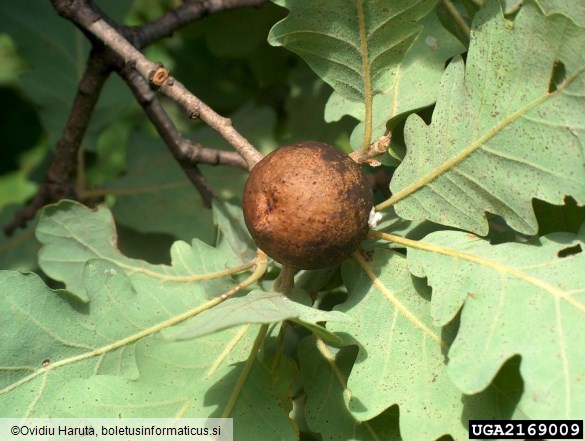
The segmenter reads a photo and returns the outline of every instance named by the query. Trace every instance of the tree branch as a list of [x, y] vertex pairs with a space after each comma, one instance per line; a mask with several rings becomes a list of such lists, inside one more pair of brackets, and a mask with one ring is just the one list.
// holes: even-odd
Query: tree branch
[[197, 0], [185, 0], [181, 5], [159, 18], [149, 23], [136, 27], [128, 27], [124, 29], [134, 34], [133, 41], [136, 47], [141, 48], [145, 47], [154, 42], [170, 36], [177, 30], [195, 20], [209, 14], [225, 10], [249, 6], [259, 7], [267, 1], [265, 0], [209, 0], [205, 1]]
[[[149, 60], [113, 27], [92, 10], [89, 0], [69, 0], [69, 3], [77, 6], [64, 8], [61, 12], [69, 19], [94, 35], [121, 57], [126, 64], [136, 69], [142, 77], [146, 79], [163, 93], [181, 105], [188, 112], [191, 117], [199, 117], [231, 144], [247, 163], [249, 171], [262, 157], [261, 153], [233, 127], [229, 118], [222, 117], [189, 91], [185, 86], [174, 78], [160, 65]], [[58, 0], [53, 0], [54, 3], [62, 3]]]
[[22, 227], [35, 216], [36, 212], [45, 205], [52, 203], [64, 198], [75, 198], [75, 190], [71, 180], [76, 170], [78, 152], [103, 86], [111, 71], [103, 58], [96, 56], [91, 56], [83, 76], [79, 84], [77, 93], [62, 137], [57, 144], [57, 152], [41, 186], [34, 198], [25, 209], [16, 213], [13, 221], [4, 227], [5, 235], [11, 235], [17, 228]]
[[210, 149], [204, 149], [201, 145], [193, 143], [183, 138], [170, 119], [155, 94], [144, 79], [133, 69], [124, 69], [121, 73], [124, 79], [161, 137], [169, 147], [176, 160], [180, 164], [187, 176], [200, 193], [206, 207], [210, 208], [214, 194], [197, 166], [197, 163], [220, 164], [227, 164], [246, 169], [246, 165], [242, 158], [235, 152], [226, 152]]
[[188, 139], [183, 138], [170, 119], [159, 100], [148, 84], [135, 70], [125, 69], [121, 73], [122, 78], [125, 80], [133, 92], [137, 100], [151, 120], [162, 139], [176, 150], [176, 159], [181, 163], [187, 161], [193, 166], [199, 164], [232, 166], [243, 170], [247, 170], [247, 164], [237, 152], [227, 151], [205, 147]]
[[[4, 228], [5, 235], [11, 235], [16, 228], [23, 227], [43, 206], [65, 198], [77, 198], [72, 178], [76, 170], [80, 146], [104, 84], [110, 73], [116, 69], [121, 75], [125, 65], [141, 66], [138, 72], [156, 86], [161, 86], [161, 91], [181, 104], [193, 117], [197, 116], [217, 131], [236, 148], [238, 153], [210, 149], [182, 138], [156, 99], [152, 100], [153, 106], [143, 106], [147, 114], [185, 171], [208, 205], [213, 194], [200, 172], [196, 164], [228, 165], [250, 170], [263, 156], [232, 127], [230, 119], [221, 117], [192, 94], [181, 84], [168, 75], [166, 70], [144, 58], [136, 48], [142, 48], [157, 40], [170, 35], [179, 28], [205, 15], [232, 8], [262, 5], [267, 0], [185, 0], [180, 6], [154, 21], [137, 27], [121, 27], [110, 21], [91, 0], [51, 0], [58, 14], [70, 20], [91, 40], [93, 47], [84, 75], [80, 83], [62, 138], [57, 144], [57, 153], [41, 186], [33, 199], [24, 210], [17, 213], [13, 221]], [[141, 103], [149, 101], [145, 94], [142, 98], [136, 95]]]
[[147, 82], [133, 70], [127, 70], [124, 79], [161, 137], [165, 142], [189, 179], [202, 196], [204, 204], [207, 208], [211, 208], [211, 202], [215, 195], [196, 164], [190, 162], [186, 157], [181, 147], [183, 139], [168, 116], [154, 93], [150, 88]]

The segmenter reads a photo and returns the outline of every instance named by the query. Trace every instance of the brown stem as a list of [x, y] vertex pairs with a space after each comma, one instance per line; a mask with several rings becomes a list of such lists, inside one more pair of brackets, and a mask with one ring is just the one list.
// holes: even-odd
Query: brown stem
[[100, 56], [91, 56], [83, 76], [79, 84], [77, 93], [62, 137], [57, 144], [57, 153], [53, 160], [42, 184], [35, 196], [25, 209], [16, 213], [13, 221], [4, 227], [5, 234], [9, 236], [18, 228], [25, 226], [28, 221], [34, 217], [37, 211], [45, 205], [52, 203], [64, 198], [76, 198], [74, 187], [71, 179], [76, 170], [78, 152], [103, 86], [111, 71]]
[[369, 145], [368, 149], [362, 149], [353, 152], [348, 155], [357, 163], [360, 164], [367, 163], [372, 166], [378, 166], [382, 164], [376, 158], [380, 156], [387, 151], [392, 137], [391, 133], [387, 133]]
[[134, 34], [133, 40], [137, 48], [143, 48], [158, 40], [171, 36], [178, 29], [206, 15], [224, 10], [250, 6], [259, 7], [267, 1], [265, 0], [209, 0], [205, 1], [197, 0], [185, 0], [181, 5], [155, 20], [138, 27], [126, 28], [127, 31]]
[[[67, 14], [66, 17], [73, 21], [85, 30], [91, 33], [115, 52], [122, 59], [125, 64], [134, 68], [153, 85], [159, 87], [160, 92], [168, 96], [185, 108], [189, 115], [194, 118], [199, 117], [231, 144], [246, 162], [249, 170], [262, 158], [261, 153], [233, 127], [229, 118], [222, 117], [189, 91], [184, 85], [174, 78], [160, 65], [149, 60], [119, 32], [98, 14], [94, 13], [91, 8], [89, 0], [70, 0], [70, 4], [76, 4], [77, 8], [67, 8], [60, 12]], [[61, 3], [65, 0], [53, 0], [54, 3]]]
[[197, 189], [201, 195], [205, 206], [210, 209], [212, 199], [215, 196], [196, 164], [191, 162], [184, 152], [182, 148], [184, 141], [180, 134], [163, 108], [160, 102], [145, 80], [139, 76], [136, 71], [127, 69], [123, 74], [124, 79], [161, 137], [169, 147], [173, 155], [191, 182]]
[[180, 162], [182, 166], [195, 167], [199, 164], [232, 166], [244, 170], [248, 169], [245, 161], [237, 152], [208, 148], [183, 137], [171, 120], [154, 92], [143, 78], [133, 69], [121, 69], [120, 74], [130, 87], [138, 101], [162, 138], [170, 148], [176, 159]]
[[[72, 21], [92, 42], [93, 47], [86, 71], [80, 83], [63, 136], [57, 144], [57, 153], [44, 180], [35, 196], [25, 209], [17, 213], [13, 221], [4, 228], [5, 235], [11, 235], [16, 228], [23, 227], [44, 205], [66, 198], [76, 198], [75, 189], [71, 179], [77, 167], [77, 159], [80, 155], [80, 146], [105, 81], [113, 70], [121, 71], [124, 63], [131, 60], [116, 50], [110, 51], [112, 40], [101, 40], [99, 34], [92, 33], [90, 27], [99, 21], [107, 28], [110, 36], [114, 35], [122, 42], [125, 48], [142, 48], [161, 38], [170, 35], [179, 28], [207, 14], [238, 7], [262, 5], [267, 0], [184, 0], [180, 6], [154, 21], [138, 27], [121, 27], [110, 21], [91, 0], [52, 0], [53, 7], [62, 16]], [[197, 167], [197, 163], [229, 165], [249, 169], [263, 156], [231, 126], [231, 121], [218, 115], [186, 90], [163, 69], [153, 63], [148, 62], [150, 68], [145, 77], [165, 87], [174, 84], [181, 86], [183, 95], [182, 104], [191, 103], [190, 114], [199, 116], [233, 145], [241, 155], [206, 148], [177, 136], [172, 137], [176, 142], [174, 153], [180, 152], [180, 162], [190, 179], [208, 203], [212, 194]], [[138, 52], [141, 61], [148, 61]], [[192, 164], [186, 166], [186, 157]], [[170, 91], [169, 96], [174, 97], [174, 93]], [[153, 75], [162, 73], [163, 77]]]

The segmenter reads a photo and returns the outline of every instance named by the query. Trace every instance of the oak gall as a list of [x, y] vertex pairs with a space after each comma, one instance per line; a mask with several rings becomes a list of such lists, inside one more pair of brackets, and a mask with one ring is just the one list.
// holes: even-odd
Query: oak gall
[[369, 231], [368, 220], [373, 204], [373, 195], [366, 178], [359, 166], [348, 156], [329, 145], [319, 142], [307, 141], [282, 147], [263, 158], [252, 170], [244, 188], [243, 206], [245, 222], [257, 246], [276, 261], [295, 268], [308, 269], [324, 268], [340, 263], [356, 250]]

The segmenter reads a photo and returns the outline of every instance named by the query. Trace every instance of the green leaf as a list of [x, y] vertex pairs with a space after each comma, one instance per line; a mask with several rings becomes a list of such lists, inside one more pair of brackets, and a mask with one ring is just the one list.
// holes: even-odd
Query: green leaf
[[278, 3], [290, 10], [289, 16], [275, 25], [270, 32], [268, 39], [271, 44], [284, 47], [300, 55], [322, 79], [331, 84], [334, 89], [351, 101], [363, 102], [376, 93], [387, 91], [393, 84], [398, 61], [411, 44], [421, 28], [415, 24], [417, 20], [427, 14], [434, 4], [434, 1], [401, 1], [390, 3], [379, 1], [367, 1], [359, 0], [327, 5], [309, 0], [283, 0]]
[[[5, 338], [2, 344], [0, 376], [0, 407], [3, 415], [24, 416], [28, 406], [35, 403], [35, 394], [42, 392], [43, 377], [49, 374], [43, 370], [44, 365], [60, 362], [65, 363], [64, 370], [70, 370], [73, 363], [76, 375], [84, 377], [96, 374], [123, 374], [134, 378], [137, 373], [133, 358], [133, 347], [122, 350], [113, 349], [107, 354], [90, 356], [98, 348], [110, 345], [117, 334], [118, 338], [137, 331], [127, 316], [120, 322], [126, 311], [121, 306], [130, 306], [135, 295], [129, 288], [127, 280], [121, 271], [113, 275], [107, 288], [91, 305], [91, 315], [88, 307], [64, 290], [54, 291], [45, 286], [37, 275], [31, 273], [25, 274], [4, 270], [0, 274], [0, 287], [2, 307], [0, 317]], [[7, 407], [6, 394], [10, 394], [19, 403], [12, 402], [15, 407]], [[30, 382], [40, 388], [21, 386], [27, 384], [31, 386]], [[136, 308], [131, 308], [128, 312], [136, 314]], [[124, 288], [117, 292], [111, 290]], [[84, 354], [89, 358], [83, 359]]]
[[[547, 15], [558, 13], [556, 14], [563, 14], [574, 21], [579, 26], [585, 26], [585, 8], [583, 3], [579, 1], [575, 2], [560, 0], [534, 0]], [[503, 3], [506, 13], [512, 13], [522, 6], [522, 0], [504, 0]]]
[[0, 57], [3, 61], [0, 67], [0, 85], [3, 86], [16, 83], [19, 75], [26, 70], [26, 65], [22, 59], [18, 55], [13, 42], [8, 35], [2, 33], [0, 36]]
[[[396, 68], [396, 80], [387, 90], [374, 96], [373, 105], [372, 138], [377, 139], [387, 132], [387, 125], [394, 126], [397, 120], [418, 109], [432, 105], [436, 100], [440, 81], [444, 70], [445, 62], [452, 57], [463, 52], [464, 48], [459, 41], [443, 28], [437, 17], [436, 13], [432, 12], [420, 21], [423, 29]], [[336, 92], [331, 95], [325, 110], [325, 121], [336, 121], [346, 114], [351, 115], [360, 121], [351, 136], [352, 147], [357, 150], [364, 135], [364, 123], [365, 117], [364, 106], [353, 103]]]
[[[0, 322], [5, 336], [0, 354], [0, 413], [5, 417], [190, 417], [220, 416], [233, 393], [255, 335], [254, 328], [248, 326], [229, 330], [187, 342], [167, 342], [154, 335], [136, 338], [147, 322], [158, 319], [158, 311], [173, 302], [184, 308], [181, 300], [167, 297], [166, 301], [134, 292], [124, 272], [103, 261], [95, 261], [87, 266], [87, 283], [92, 295], [89, 305], [82, 305], [62, 291], [53, 291], [47, 288], [36, 275], [5, 271], [0, 272], [1, 311]], [[268, 369], [256, 360], [230, 415], [238, 421], [236, 433], [254, 433], [257, 439], [273, 439], [276, 431], [286, 440], [296, 439], [287, 416], [281, 409]], [[256, 424], [263, 417], [269, 418], [262, 424]]]
[[38, 185], [29, 179], [25, 174], [20, 171], [9, 173], [0, 176], [0, 210], [3, 210], [6, 206], [10, 206], [12, 204], [19, 204], [24, 202], [34, 196], [38, 188]]
[[342, 334], [344, 340], [358, 344], [359, 352], [347, 383], [347, 388], [351, 393], [345, 400], [353, 416], [360, 421], [370, 420], [397, 403], [400, 409], [400, 432], [403, 440], [435, 439], [447, 433], [457, 439], [464, 439], [468, 436], [466, 418], [490, 419], [510, 417], [508, 410], [498, 406], [498, 401], [502, 399], [494, 390], [472, 397], [465, 397], [449, 379], [445, 362], [445, 353], [449, 348], [450, 334], [432, 324], [430, 313], [429, 291], [427, 287], [411, 278], [405, 258], [400, 254], [380, 248], [373, 252], [372, 261], [367, 263], [361, 258], [359, 264], [351, 260], [343, 264], [342, 272], [348, 291], [348, 301], [336, 308], [354, 318], [354, 323], [348, 324], [331, 323], [328, 327], [331, 331]]
[[208, 243], [213, 243], [216, 236], [212, 221], [212, 212], [205, 208], [201, 197], [193, 185], [185, 175], [181, 167], [160, 140], [136, 133], [131, 139], [128, 151], [128, 170], [122, 177], [107, 182], [105, 190], [108, 194], [116, 196], [116, 202], [112, 210], [117, 222], [145, 233], [158, 232], [170, 234], [179, 239], [189, 241], [195, 237]]
[[577, 2], [573, 3], [560, 0], [537, 0], [537, 2], [547, 15], [552, 14], [563, 14], [574, 21], [578, 25], [585, 28], [585, 8], [582, 2]]
[[[255, 290], [243, 297], [229, 299], [214, 308], [205, 311], [182, 325], [175, 327], [164, 334], [167, 339], [178, 340], [190, 339], [232, 327], [244, 324], [263, 324], [275, 323], [285, 320], [290, 320], [299, 324], [317, 327], [317, 322], [346, 322], [352, 320], [343, 313], [322, 311], [296, 302], [279, 293], [269, 293], [259, 290]], [[332, 341], [340, 342], [335, 337], [331, 336]], [[322, 326], [322, 333], [327, 332]]]
[[[199, 418], [203, 416], [220, 417], [240, 374], [254, 335], [257, 327], [246, 329], [235, 329], [185, 342], [164, 342], [151, 337], [140, 342], [136, 345], [136, 356], [141, 369], [139, 378], [132, 381], [119, 377], [101, 375], [86, 379], [77, 379], [67, 382], [62, 391], [67, 400], [58, 409], [74, 408], [76, 417], [116, 417], [120, 414], [124, 417], [184, 417]], [[234, 439], [282, 439], [288, 441], [296, 440], [297, 436], [287, 416], [279, 404], [277, 387], [274, 383], [266, 366], [256, 360], [230, 417], [234, 417]], [[238, 343], [235, 349], [228, 352], [224, 349], [228, 343]]]
[[582, 419], [585, 415], [585, 356], [582, 348], [585, 335], [584, 254], [585, 226], [578, 235], [567, 233], [556, 233], [545, 236], [531, 244], [508, 243], [494, 246], [472, 235], [454, 231], [432, 233], [419, 243], [421, 249], [409, 249], [408, 260], [411, 271], [419, 277], [426, 277], [433, 288], [432, 315], [439, 325], [448, 323], [462, 307], [459, 332], [449, 352], [449, 377], [465, 393], [475, 393], [485, 388], [505, 361], [518, 353], [522, 358], [520, 370], [524, 383], [524, 393], [518, 405], [531, 419]]
[[307, 399], [305, 411], [308, 424], [312, 431], [319, 433], [323, 436], [323, 440], [333, 440], [350, 439], [358, 441], [396, 441], [401, 440], [398, 429], [398, 413], [396, 408], [384, 412], [372, 420], [360, 422], [353, 417], [345, 405], [344, 394], [349, 392], [346, 388], [346, 383], [355, 359], [355, 348], [348, 347], [340, 349], [328, 346], [312, 337], [306, 337], [299, 345], [299, 359], [304, 381], [304, 387], [307, 393]]
[[95, 162], [85, 170], [85, 187], [90, 188], [101, 187], [109, 181], [117, 179], [126, 172], [126, 158], [130, 135], [134, 129], [134, 122], [135, 116], [131, 116], [126, 118], [119, 117], [115, 122], [109, 125], [101, 131], [96, 142], [97, 149]]
[[444, 226], [427, 221], [410, 221], [397, 216], [392, 206], [380, 213], [381, 217], [376, 227], [376, 231], [390, 233], [415, 240], [421, 239], [431, 232], [445, 229]]
[[[75, 293], [49, 290], [36, 275], [8, 271], [0, 272], [0, 324], [6, 337], [0, 352], [0, 414], [7, 416], [160, 416], [220, 416], [228, 403], [235, 402], [231, 415], [241, 421], [241, 433], [256, 433], [259, 439], [271, 439], [277, 431], [286, 440], [296, 439], [287, 415], [280, 406], [282, 391], [290, 387], [294, 377], [279, 378], [275, 385], [268, 369], [255, 359], [250, 373], [243, 369], [255, 338], [254, 327], [247, 325], [186, 342], [174, 343], [163, 341], [159, 333], [190, 318], [216, 302], [219, 295], [238, 283], [228, 280], [232, 271], [225, 271], [226, 262], [235, 260], [229, 247], [213, 248], [197, 240], [190, 246], [183, 242], [176, 242], [171, 250], [172, 266], [151, 265], [139, 260], [126, 258], [117, 251], [111, 214], [104, 208], [90, 210], [76, 203], [65, 201], [45, 209], [37, 231], [43, 245], [42, 262], [47, 272], [79, 291]], [[262, 425], [256, 424], [260, 410], [272, 420]]]
[[301, 56], [318, 75], [346, 99], [364, 105], [366, 127], [362, 147], [371, 143], [372, 101], [375, 95], [389, 91], [395, 82], [399, 64], [403, 56], [421, 30], [418, 20], [426, 15], [435, 4], [435, 0], [385, 2], [378, 0], [365, 2], [361, 0], [327, 4], [306, 0], [283, 0], [276, 2], [290, 10], [290, 14], [271, 29], [268, 40], [272, 45], [283, 46]]
[[[475, 18], [466, 68], [461, 59], [453, 61], [444, 74], [431, 126], [427, 126], [420, 117], [413, 115], [406, 122], [405, 137], [408, 150], [405, 160], [398, 168], [391, 183], [393, 197], [378, 208], [395, 204], [396, 212], [405, 219], [418, 220], [425, 219], [486, 235], [488, 228], [484, 211], [502, 216], [513, 229], [528, 234], [537, 233], [537, 223], [532, 207], [532, 198], [536, 197], [550, 203], [561, 204], [565, 195], [571, 195], [580, 204], [585, 203], [585, 177], [582, 120], [585, 104], [583, 90], [585, 83], [585, 54], [580, 50], [585, 44], [585, 32], [563, 16], [557, 15], [544, 18], [530, 2], [523, 6], [511, 26], [507, 24], [496, 1], [488, 1]], [[551, 84], [551, 76], [564, 71], [564, 80]]]
[[[356, 122], [349, 118], [340, 121], [332, 122], [323, 120], [323, 114], [326, 108], [326, 103], [332, 92], [332, 88], [313, 73], [305, 64], [300, 64], [289, 71], [289, 82], [290, 92], [285, 100], [287, 115], [286, 126], [287, 130], [286, 137], [286, 142], [293, 142], [313, 139], [328, 143], [342, 149], [346, 148], [350, 151], [348, 144], [349, 136]], [[358, 106], [359, 104], [351, 103]], [[337, 119], [341, 119], [342, 115]]]
[[233, 202], [226, 202], [215, 200], [212, 202], [213, 208], [213, 219], [220, 232], [218, 247], [220, 247], [225, 243], [237, 259], [242, 263], [249, 262], [254, 258], [257, 248], [246, 227], [241, 207]]
[[505, 14], [512, 14], [518, 10], [522, 5], [523, 0], [503, 0], [502, 5], [503, 10]]
[[[210, 29], [200, 22], [202, 26], [186, 27], [177, 32], [177, 37], [172, 45], [167, 45], [168, 55], [174, 63], [173, 76], [181, 80], [187, 89], [191, 91], [200, 99], [217, 112], [223, 115], [227, 115], [239, 110], [256, 97], [262, 85], [251, 73], [251, 69], [257, 61], [257, 56], [265, 61], [264, 65], [277, 68], [282, 68], [282, 60], [266, 59], [260, 48], [269, 47], [267, 43], [263, 46], [248, 49], [253, 50], [250, 58], [218, 58], [208, 46], [206, 35], [201, 32]], [[256, 20], [247, 23], [253, 30], [263, 25], [258, 21], [261, 15], [253, 14]], [[218, 17], [214, 16], [209, 20], [217, 23]], [[233, 44], [239, 46], [237, 42]]]
[[[184, 296], [186, 301], [194, 296], [190, 282], [205, 280], [210, 273], [223, 271], [232, 266], [238, 266], [242, 262], [229, 252], [214, 248], [196, 239], [190, 245], [181, 241], [175, 242], [171, 249], [171, 265], [153, 265], [141, 260], [128, 258], [119, 252], [116, 241], [116, 233], [112, 216], [107, 208], [101, 206], [92, 211], [78, 203], [69, 201], [62, 201], [44, 209], [35, 234], [43, 246], [39, 253], [39, 262], [42, 269], [51, 277], [65, 283], [67, 289], [85, 301], [89, 298], [83, 283], [83, 274], [87, 260], [98, 259], [109, 262], [114, 266], [128, 272], [134, 283], [144, 283], [144, 289], [151, 290], [153, 284], [163, 293], [176, 296]], [[210, 281], [203, 284], [210, 293], [215, 291], [216, 296], [227, 288], [218, 281]]]

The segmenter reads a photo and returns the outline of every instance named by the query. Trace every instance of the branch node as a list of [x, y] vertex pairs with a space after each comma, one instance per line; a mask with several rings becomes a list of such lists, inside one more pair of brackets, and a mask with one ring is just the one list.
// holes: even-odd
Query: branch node
[[149, 75], [148, 80], [152, 85], [158, 88], [169, 78], [169, 70], [165, 68], [159, 63], [155, 70], [151, 71]]
[[370, 144], [367, 150], [361, 150], [353, 152], [349, 155], [353, 160], [359, 164], [367, 163], [369, 165], [373, 167], [381, 166], [381, 162], [375, 158], [386, 152], [390, 144], [392, 136], [391, 132], [388, 132], [377, 140]]
[[200, 116], [200, 102], [201, 101], [197, 100], [195, 105], [195, 109], [191, 112], [189, 114], [189, 118], [195, 120], [193, 119], [198, 119]]

